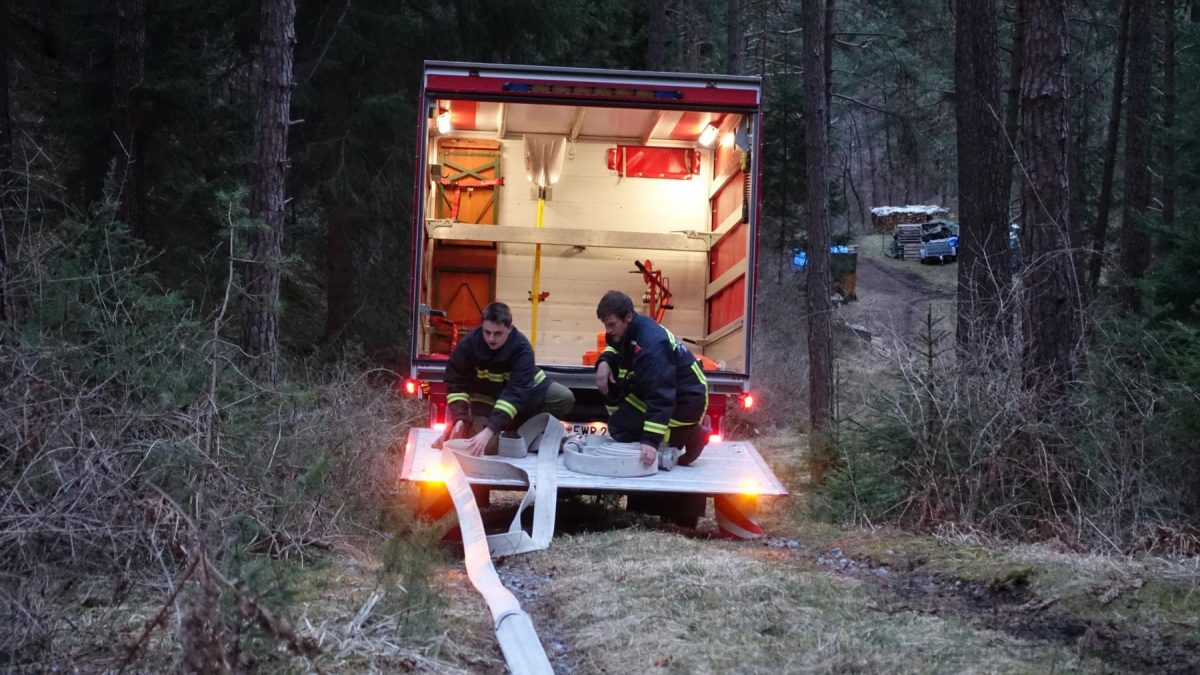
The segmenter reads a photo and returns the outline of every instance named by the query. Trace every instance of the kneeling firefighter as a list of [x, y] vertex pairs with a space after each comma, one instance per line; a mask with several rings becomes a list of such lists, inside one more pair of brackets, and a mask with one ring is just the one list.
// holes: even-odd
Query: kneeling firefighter
[[605, 327], [607, 346], [598, 359], [595, 372], [597, 387], [607, 400], [609, 434], [618, 442], [640, 442], [642, 465], [649, 467], [656, 461], [668, 470], [672, 464], [687, 466], [699, 457], [707, 441], [708, 430], [704, 423], [707, 409], [707, 382], [702, 369], [690, 351], [667, 329], [648, 317], [634, 313], [632, 299], [623, 292], [613, 290], [606, 293], [597, 305], [597, 315]]

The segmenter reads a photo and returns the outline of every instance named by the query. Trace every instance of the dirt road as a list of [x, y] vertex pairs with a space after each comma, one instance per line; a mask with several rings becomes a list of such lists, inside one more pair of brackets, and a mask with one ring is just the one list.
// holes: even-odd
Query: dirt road
[[[915, 262], [898, 261], [880, 256], [860, 253], [870, 245], [860, 248], [857, 276], [857, 300], [841, 307], [840, 314], [848, 324], [865, 326], [872, 334], [888, 337], [894, 334], [905, 337], [920, 333], [923, 329], [929, 306], [933, 307], [935, 317], [948, 317], [952, 312], [954, 297], [954, 284], [957, 272], [955, 265], [922, 266]], [[943, 318], [943, 328], [949, 327]]]

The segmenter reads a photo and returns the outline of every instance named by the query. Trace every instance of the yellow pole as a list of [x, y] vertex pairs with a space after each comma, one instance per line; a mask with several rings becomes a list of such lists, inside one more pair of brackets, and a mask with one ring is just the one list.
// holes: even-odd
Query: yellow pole
[[[535, 245], [535, 253], [532, 290], [532, 316], [530, 342], [535, 351], [538, 331], [538, 316], [540, 283], [541, 243]], [[539, 187], [539, 195], [537, 211], [536, 228], [541, 229], [543, 225], [544, 209], [544, 189]]]

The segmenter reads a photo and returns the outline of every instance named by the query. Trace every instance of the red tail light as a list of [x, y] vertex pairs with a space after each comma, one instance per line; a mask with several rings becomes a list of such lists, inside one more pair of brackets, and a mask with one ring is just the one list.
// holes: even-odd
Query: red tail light
[[742, 402], [744, 409], [751, 409], [754, 404], [754, 396], [748, 393], [742, 397]]
[[405, 394], [411, 396], [415, 396], [419, 388], [418, 382], [415, 379], [409, 378], [404, 381], [403, 386]]

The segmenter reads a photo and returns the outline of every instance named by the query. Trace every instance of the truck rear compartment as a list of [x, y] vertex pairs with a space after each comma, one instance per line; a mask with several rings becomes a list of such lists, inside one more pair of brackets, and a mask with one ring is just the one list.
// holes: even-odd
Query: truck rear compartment
[[[721, 421], [732, 398], [748, 391], [751, 363], [757, 177], [761, 87], [757, 78], [428, 62], [426, 67], [414, 233], [412, 377], [405, 384], [406, 392], [430, 399], [430, 428], [410, 429], [401, 479], [419, 484], [433, 503], [442, 504], [448, 456], [431, 447], [446, 422], [445, 364], [457, 340], [479, 325], [482, 308], [495, 300], [511, 306], [515, 325], [533, 342], [538, 364], [552, 379], [574, 390], [576, 404], [564, 420], [571, 431], [604, 434], [606, 414], [591, 367], [604, 344], [595, 305], [606, 290], [622, 290], [634, 299], [635, 309], [661, 322], [699, 357], [709, 385], [709, 443], [695, 464], [650, 476], [627, 478], [576, 473], [555, 455], [554, 482], [563, 489], [595, 493], [674, 493], [713, 497], [719, 530], [738, 536], [761, 536], [752, 516], [758, 496], [782, 496], [787, 492], [749, 441], [723, 441]], [[466, 480], [477, 489], [526, 489], [529, 480], [507, 481], [468, 475]], [[489, 457], [533, 475], [533, 457]]]
[[[748, 372], [748, 323], [753, 248], [745, 147], [756, 122], [752, 114], [588, 105], [537, 104], [430, 97], [426, 136], [420, 245], [419, 305], [431, 311], [418, 312], [415, 364], [418, 374], [434, 380], [454, 338], [478, 326], [480, 309], [495, 300], [511, 306], [515, 325], [534, 341], [539, 364], [570, 386], [587, 386], [588, 352], [596, 352], [601, 325], [594, 314], [598, 298], [610, 288], [627, 292], [640, 312], [649, 313], [647, 283], [635, 263], [647, 263], [666, 277], [672, 296], [661, 322], [688, 344], [723, 385], [741, 387]], [[542, 229], [537, 227], [538, 192], [526, 175], [525, 134], [553, 134], [566, 140], [561, 176], [546, 192]], [[541, 243], [539, 291], [547, 294], [539, 304], [537, 335], [531, 334], [536, 243]], [[710, 145], [700, 143], [700, 136], [711, 124], [716, 134]], [[439, 131], [438, 116], [450, 119]]]

